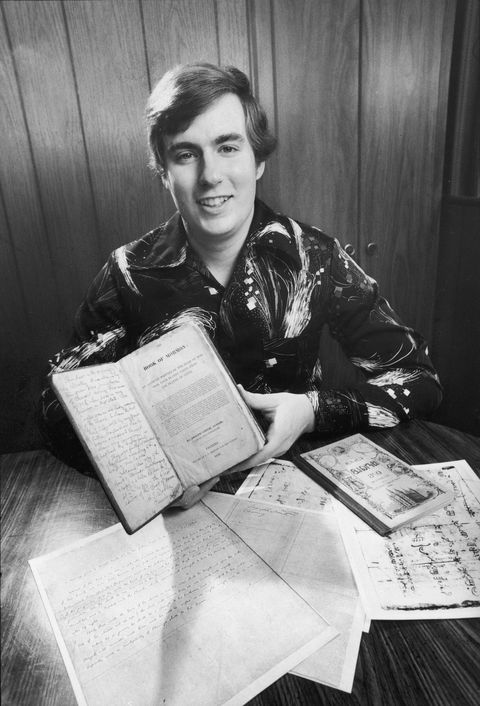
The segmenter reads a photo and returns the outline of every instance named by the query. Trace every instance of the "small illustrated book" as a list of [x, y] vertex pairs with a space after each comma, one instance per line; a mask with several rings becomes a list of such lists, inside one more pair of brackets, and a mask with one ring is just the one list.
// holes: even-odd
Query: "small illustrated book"
[[360, 434], [356, 434], [347, 438], [295, 456], [295, 463], [309, 476], [321, 485], [380, 534], [384, 535], [412, 522], [420, 517], [431, 513], [453, 500], [453, 492], [444, 488], [426, 474], [414, 469], [410, 466]]

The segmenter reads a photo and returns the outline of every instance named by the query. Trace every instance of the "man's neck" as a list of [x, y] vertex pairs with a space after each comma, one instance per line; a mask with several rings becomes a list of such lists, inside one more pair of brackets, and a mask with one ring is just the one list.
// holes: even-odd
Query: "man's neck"
[[186, 229], [188, 239], [191, 246], [194, 249], [208, 269], [218, 282], [224, 286], [228, 284], [234, 269], [236, 261], [246, 239], [248, 234], [251, 219], [242, 230], [229, 237], [220, 237], [216, 240], [214, 237], [204, 238], [199, 238], [192, 234]]

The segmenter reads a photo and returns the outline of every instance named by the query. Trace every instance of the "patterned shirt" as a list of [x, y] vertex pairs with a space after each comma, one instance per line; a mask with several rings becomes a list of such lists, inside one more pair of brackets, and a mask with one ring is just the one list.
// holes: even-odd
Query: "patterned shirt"
[[[51, 362], [52, 371], [116, 360], [186, 319], [202, 322], [236, 381], [250, 391], [307, 393], [315, 412], [317, 434], [338, 434], [376, 427], [388, 427], [410, 418], [430, 414], [441, 401], [441, 387], [428, 356], [426, 343], [415, 331], [403, 325], [386, 300], [379, 295], [377, 284], [346, 254], [337, 241], [315, 228], [274, 213], [257, 199], [252, 223], [228, 285], [220, 285], [190, 246], [179, 214], [138, 240], [116, 249], [92, 284], [76, 315], [74, 344], [57, 354]], [[51, 449], [68, 463], [88, 473], [90, 464], [50, 387], [42, 395], [41, 426]], [[325, 389], [319, 355], [320, 334], [326, 323], [355, 367], [362, 372], [359, 383], [350, 389]]]

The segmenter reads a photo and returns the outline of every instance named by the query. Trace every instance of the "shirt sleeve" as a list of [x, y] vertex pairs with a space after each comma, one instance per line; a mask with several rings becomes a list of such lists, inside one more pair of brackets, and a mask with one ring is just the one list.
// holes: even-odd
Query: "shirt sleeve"
[[[115, 255], [112, 255], [92, 283], [75, 317], [73, 338], [70, 345], [56, 354], [49, 363], [49, 373], [69, 370], [82, 366], [116, 361], [128, 352], [126, 342], [127, 340], [121, 301], [115, 275]], [[37, 417], [39, 427], [46, 445], [49, 450], [67, 464], [89, 475], [95, 475], [93, 468], [74, 430], [54, 392], [48, 378], [41, 396]]]
[[332, 252], [328, 286], [328, 322], [331, 333], [338, 340], [351, 362], [362, 371], [365, 381], [353, 389], [310, 391], [308, 395], [315, 412], [317, 433], [348, 433], [370, 428], [389, 427], [416, 417], [428, 416], [435, 410], [442, 398], [441, 384], [429, 358], [426, 342], [416, 331], [404, 325], [385, 299], [379, 295], [378, 286], [343, 250], [336, 240]]

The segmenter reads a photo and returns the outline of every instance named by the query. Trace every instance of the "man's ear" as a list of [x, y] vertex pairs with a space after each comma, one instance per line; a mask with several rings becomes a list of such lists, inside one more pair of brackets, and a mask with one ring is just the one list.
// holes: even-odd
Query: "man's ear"
[[263, 174], [264, 172], [265, 166], [265, 162], [263, 161], [258, 164], [256, 170], [256, 180], [259, 180]]
[[160, 175], [162, 183], [165, 189], [170, 190], [170, 186], [168, 178], [167, 172], [164, 168], [160, 168]]

